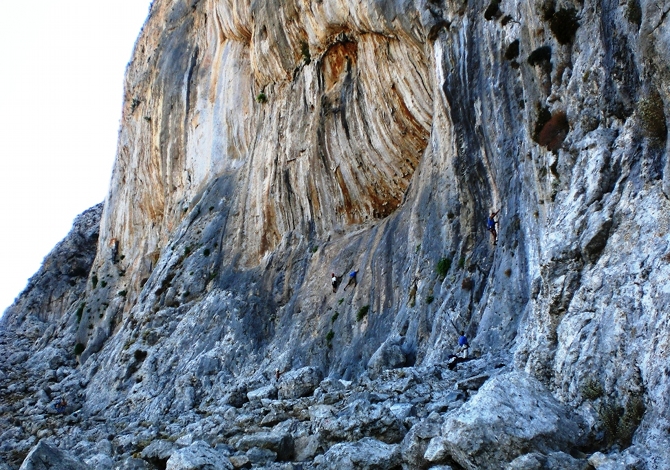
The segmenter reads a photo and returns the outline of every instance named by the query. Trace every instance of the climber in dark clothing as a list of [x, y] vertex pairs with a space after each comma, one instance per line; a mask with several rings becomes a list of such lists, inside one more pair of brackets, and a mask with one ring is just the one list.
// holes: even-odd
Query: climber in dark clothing
[[338, 285], [339, 285], [338, 278], [335, 274], [336, 273], [332, 273], [331, 278], [331, 283], [333, 291], [334, 294], [335, 292], [336, 294]]
[[354, 270], [356, 271], [352, 271], [349, 275], [349, 280], [347, 284], [344, 289], [346, 292], [347, 287], [348, 287], [353, 284], [355, 288], [357, 285], [357, 276], [358, 270]]
[[467, 359], [468, 358], [468, 354], [469, 346], [467, 338], [465, 335], [464, 331], [461, 331], [458, 341], [459, 351], [460, 355], [463, 359]]
[[487, 230], [491, 232], [493, 239], [493, 244], [497, 246], [497, 237], [496, 224], [499, 223], [495, 220], [495, 216], [496, 217], [500, 211], [500, 210], [499, 211], [491, 213], [487, 220]]

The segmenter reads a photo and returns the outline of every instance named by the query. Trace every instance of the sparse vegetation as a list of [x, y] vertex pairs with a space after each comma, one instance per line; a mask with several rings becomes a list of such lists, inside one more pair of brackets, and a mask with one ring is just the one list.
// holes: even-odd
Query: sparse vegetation
[[80, 343], [77, 343], [74, 348], [74, 355], [76, 356], [80, 356], [85, 349], [85, 348], [84, 344]]
[[141, 102], [142, 101], [137, 98], [133, 98], [131, 104], [131, 113], [133, 113], [138, 106], [139, 106]]
[[334, 336], [334, 332], [333, 330], [329, 330], [326, 336], [326, 340], [329, 344], [331, 342]]
[[434, 300], [434, 296], [430, 295], [429, 294], [426, 298], [426, 304], [430, 305]]
[[214, 206], [209, 206], [208, 210], [210, 211], [210, 212], [214, 210]]
[[334, 323], [337, 319], [339, 317], [339, 313], [340, 312], [336, 311], [335, 312], [331, 317], [331, 323]]
[[571, 7], [567, 8], [562, 8], [552, 14], [548, 18], [550, 29], [560, 44], [565, 45], [571, 43], [577, 30], [579, 27], [579, 23], [577, 19], [577, 14], [575, 9]]
[[125, 298], [127, 294], [127, 290], [122, 290], [118, 292], [118, 295]]
[[77, 322], [78, 323], [80, 323], [82, 318], [82, 317], [86, 304], [85, 302], [84, 302], [80, 304], [76, 312]]
[[97, 286], [98, 282], [98, 278], [96, 274], [93, 274], [91, 281], [93, 289], [95, 289]]
[[135, 360], [139, 362], [143, 361], [146, 357], [147, 355], [147, 351], [146, 351], [138, 349], [134, 351], [134, 356]]
[[509, 268], [507, 268], [504, 272], [504, 273], [506, 277], [510, 277], [512, 272], [513, 271]]
[[461, 257], [458, 262], [458, 267], [459, 269], [463, 269], [465, 267], [466, 259], [465, 257]]
[[605, 433], [606, 445], [611, 446], [617, 444], [623, 448], [630, 447], [633, 435], [642, 420], [646, 409], [642, 395], [638, 394], [629, 394], [625, 407], [613, 400], [608, 400], [602, 403], [598, 409], [598, 413]]
[[342, 304], [344, 300], [344, 298], [340, 298], [338, 301], [338, 304]]
[[314, 245], [316, 246], [314, 246], [310, 249], [311, 253], [316, 253], [318, 250], [318, 246]]
[[639, 0], [628, 0], [627, 4], [626, 15], [627, 20], [638, 28], [640, 27], [642, 19], [642, 12]]
[[436, 266], [436, 271], [440, 279], [443, 280], [446, 276], [451, 267], [452, 262], [451, 258], [443, 257], [438, 262]]
[[641, 126], [645, 136], [660, 142], [665, 142], [667, 134], [667, 129], [665, 121], [664, 105], [660, 95], [657, 90], [653, 89], [643, 98], [638, 102], [638, 113], [640, 118]]
[[107, 282], [104, 280], [103, 279], [100, 283], [101, 287], [104, 288], [107, 286]]
[[311, 62], [311, 56], [308, 43], [302, 40], [301, 45], [301, 54], [305, 65], [309, 65]]
[[365, 305], [358, 310], [356, 317], [357, 321], [361, 321], [368, 313], [369, 309], [369, 305]]
[[211, 255], [209, 254], [211, 253], [209, 248], [205, 248], [203, 251], [203, 256], [207, 257], [207, 256]]
[[589, 400], [595, 400], [603, 396], [604, 392], [602, 385], [596, 379], [588, 378], [584, 383], [581, 388], [581, 393], [583, 397]]
[[261, 92], [256, 96], [256, 100], [257, 102], [262, 104], [267, 102], [267, 96], [264, 94], [266, 93]]

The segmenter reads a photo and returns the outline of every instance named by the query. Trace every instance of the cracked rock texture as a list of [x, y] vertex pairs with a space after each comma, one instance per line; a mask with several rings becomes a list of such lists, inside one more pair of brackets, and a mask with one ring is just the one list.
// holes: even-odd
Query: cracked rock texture
[[[670, 165], [667, 134], [670, 111], [670, 5], [652, 0], [472, 0], [315, 0], [155, 0], [127, 71], [117, 156], [107, 199], [76, 219], [71, 234], [57, 246], [0, 323], [0, 468], [18, 468], [32, 449], [58, 449], [58, 455], [98, 468], [603, 468], [670, 469], [670, 202]], [[470, 361], [448, 363], [462, 329], [470, 340]], [[486, 216], [499, 209], [496, 246], [486, 229]], [[357, 269], [356, 283], [346, 284]]]

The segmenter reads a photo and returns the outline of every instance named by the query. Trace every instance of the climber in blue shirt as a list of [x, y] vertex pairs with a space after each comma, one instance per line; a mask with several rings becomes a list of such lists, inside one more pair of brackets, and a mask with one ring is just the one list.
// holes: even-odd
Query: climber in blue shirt
[[460, 350], [460, 354], [462, 358], [467, 359], [468, 357], [468, 352], [469, 346], [467, 338], [465, 335], [464, 331], [461, 331], [460, 335], [458, 339], [458, 345]]
[[487, 230], [491, 232], [493, 239], [493, 244], [497, 246], [497, 237], [496, 224], [499, 223], [495, 220], [495, 216], [496, 217], [500, 211], [500, 210], [499, 211], [491, 213], [487, 220]]
[[354, 270], [356, 271], [352, 271], [349, 275], [349, 280], [347, 284], [344, 289], [346, 292], [347, 287], [348, 287], [353, 284], [355, 288], [357, 285], [357, 276], [358, 270]]

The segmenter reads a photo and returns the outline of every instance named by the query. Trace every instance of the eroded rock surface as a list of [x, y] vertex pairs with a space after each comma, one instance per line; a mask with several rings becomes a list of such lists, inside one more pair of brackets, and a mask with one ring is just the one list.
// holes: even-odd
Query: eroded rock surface
[[[305, 468], [337, 464], [474, 468], [498, 459], [513, 468], [570, 466], [670, 468], [670, 380], [668, 375], [670, 284], [670, 163], [667, 138], [670, 95], [670, 32], [667, 5], [649, 0], [611, 1], [317, 1], [155, 0], [126, 74], [122, 123], [110, 190], [103, 206], [84, 213], [0, 322], [0, 457], [14, 469], [43, 438], [91, 465], [160, 469], [190, 448], [210, 449], [236, 467]], [[461, 330], [469, 337], [472, 360], [447, 368]], [[473, 422], [482, 422], [498, 436], [480, 435], [487, 449], [472, 448]], [[486, 228], [486, 217], [499, 209], [496, 246]], [[558, 425], [576, 432], [569, 438], [556, 430]], [[516, 387], [535, 402], [513, 395]]]

